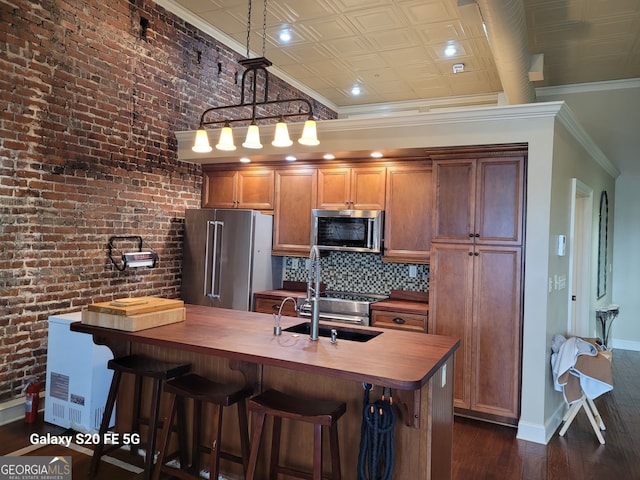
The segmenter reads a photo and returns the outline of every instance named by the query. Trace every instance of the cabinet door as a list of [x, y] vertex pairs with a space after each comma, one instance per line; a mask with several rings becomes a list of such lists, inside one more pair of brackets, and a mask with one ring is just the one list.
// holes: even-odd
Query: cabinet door
[[474, 233], [476, 244], [503, 244], [520, 245], [522, 241], [522, 225], [524, 194], [524, 157], [509, 157], [507, 158], [484, 158], [477, 161], [476, 171], [477, 181], [476, 185], [475, 220]]
[[274, 173], [272, 169], [268, 168], [262, 168], [258, 170], [239, 171], [237, 178], [237, 207], [240, 208], [264, 210], [270, 210], [274, 208]]
[[318, 169], [318, 195], [317, 208], [324, 209], [347, 209], [352, 208], [349, 201], [350, 193], [350, 168], [336, 168]]
[[386, 167], [359, 167], [351, 169], [350, 194], [349, 200], [351, 207], [349, 208], [367, 210], [385, 210], [385, 189]]
[[317, 190], [317, 170], [312, 168], [300, 168], [277, 170], [275, 174], [275, 199], [273, 255], [308, 255], [310, 248], [311, 226], [311, 209], [316, 208]]
[[454, 407], [469, 409], [471, 400], [471, 349], [473, 290], [473, 267], [474, 259], [472, 246], [457, 244], [439, 244], [433, 243], [432, 248], [430, 292], [429, 303], [433, 333], [459, 338], [461, 343], [455, 354], [454, 399]]
[[434, 180], [434, 203], [433, 242], [473, 243], [474, 225], [475, 173], [475, 159], [465, 160], [437, 160], [433, 162]]
[[388, 260], [425, 263], [429, 260], [431, 245], [433, 195], [432, 190], [432, 170], [430, 166], [396, 166], [387, 168], [385, 219], [384, 256]]
[[238, 172], [234, 170], [224, 171], [213, 171], [205, 172], [204, 178], [203, 199], [203, 208], [235, 208], [236, 204], [236, 189]]
[[472, 368], [471, 409], [475, 411], [515, 419], [519, 417], [520, 395], [521, 355], [521, 248], [505, 246], [476, 246], [474, 260], [474, 302], [472, 344]]
[[324, 168], [318, 170], [318, 208], [325, 209], [348, 209], [381, 210], [385, 209], [385, 167], [373, 166], [369, 167], [358, 167], [350, 168], [346, 167]]

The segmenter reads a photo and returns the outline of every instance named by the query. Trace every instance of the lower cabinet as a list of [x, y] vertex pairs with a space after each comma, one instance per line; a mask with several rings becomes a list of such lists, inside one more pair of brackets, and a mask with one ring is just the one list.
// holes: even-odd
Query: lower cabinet
[[389, 299], [388, 299], [371, 304], [371, 325], [377, 327], [396, 329], [424, 333], [428, 333], [429, 329], [429, 315], [428, 292], [414, 292], [392, 291]]
[[420, 314], [401, 312], [396, 312], [380, 311], [372, 309], [371, 324], [376, 327], [388, 328], [426, 333], [428, 332], [428, 313]]
[[[277, 314], [280, 308], [282, 302], [286, 296], [261, 294], [255, 293], [254, 296], [254, 305], [253, 309], [255, 312], [271, 314], [272, 313]], [[291, 301], [287, 301], [282, 308], [282, 315], [296, 317], [297, 313]]]
[[520, 247], [449, 244], [434, 243], [432, 247], [430, 298], [430, 309], [433, 326], [432, 333], [457, 337], [462, 341], [455, 358], [454, 405], [459, 413], [511, 424], [516, 424], [520, 411], [522, 300], [521, 274], [522, 270], [522, 253]]

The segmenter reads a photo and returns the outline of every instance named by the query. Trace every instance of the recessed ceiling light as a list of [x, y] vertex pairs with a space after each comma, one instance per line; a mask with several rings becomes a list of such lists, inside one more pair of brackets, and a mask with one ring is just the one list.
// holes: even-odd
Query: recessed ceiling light
[[447, 57], [450, 57], [456, 54], [457, 50], [455, 46], [456, 45], [450, 44], [445, 48], [444, 53]]
[[288, 161], [296, 161], [297, 159], [296, 157], [292, 155], [289, 155], [285, 157], [285, 160]]
[[324, 154], [323, 157], [326, 160], [331, 160], [335, 159], [335, 155], [327, 153], [328, 154]]
[[383, 153], [379, 152], [373, 152], [369, 155], [373, 158], [382, 158], [384, 156]]
[[351, 94], [355, 96], [360, 95], [361, 91], [361, 89], [359, 85], [354, 85], [351, 89]]
[[247, 157], [242, 157], [238, 160], [242, 163], [249, 163], [252, 161]]
[[292, 37], [291, 31], [288, 29], [282, 29], [279, 34], [279, 38], [281, 42], [287, 43], [291, 41]]

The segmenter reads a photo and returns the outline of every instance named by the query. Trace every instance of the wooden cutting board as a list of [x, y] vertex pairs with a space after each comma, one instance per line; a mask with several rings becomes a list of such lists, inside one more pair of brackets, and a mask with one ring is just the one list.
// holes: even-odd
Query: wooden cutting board
[[156, 297], [133, 297], [118, 299], [113, 301], [96, 303], [90, 305], [82, 311], [82, 323], [102, 327], [128, 331], [137, 331], [168, 324], [180, 322], [185, 320], [185, 309], [183, 300], [168, 299]]
[[127, 298], [117, 299], [112, 301], [96, 303], [92, 304], [87, 307], [88, 311], [114, 315], [131, 316], [160, 311], [179, 308], [184, 306], [183, 300], [161, 298], [157, 297], [131, 297]]
[[81, 323], [102, 327], [132, 332], [160, 326], [184, 321], [186, 316], [186, 309], [183, 307], [175, 308], [129, 316], [94, 311], [83, 309]]

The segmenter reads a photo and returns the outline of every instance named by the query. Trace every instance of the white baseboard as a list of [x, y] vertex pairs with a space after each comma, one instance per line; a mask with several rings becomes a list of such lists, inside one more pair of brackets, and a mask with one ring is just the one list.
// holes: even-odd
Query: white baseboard
[[636, 341], [631, 341], [613, 338], [612, 341], [611, 348], [615, 350], [617, 348], [623, 350], [640, 351], [640, 342]]
[[[20, 398], [14, 399], [1, 403], [0, 404], [0, 426], [4, 425], [23, 419], [25, 415], [25, 396]], [[44, 398], [45, 392], [40, 392], [39, 412], [44, 412]]]
[[525, 422], [521, 420], [518, 425], [517, 439], [546, 445], [555, 433], [562, 421], [565, 409], [565, 405], [563, 401], [558, 407], [554, 413], [544, 425]]

